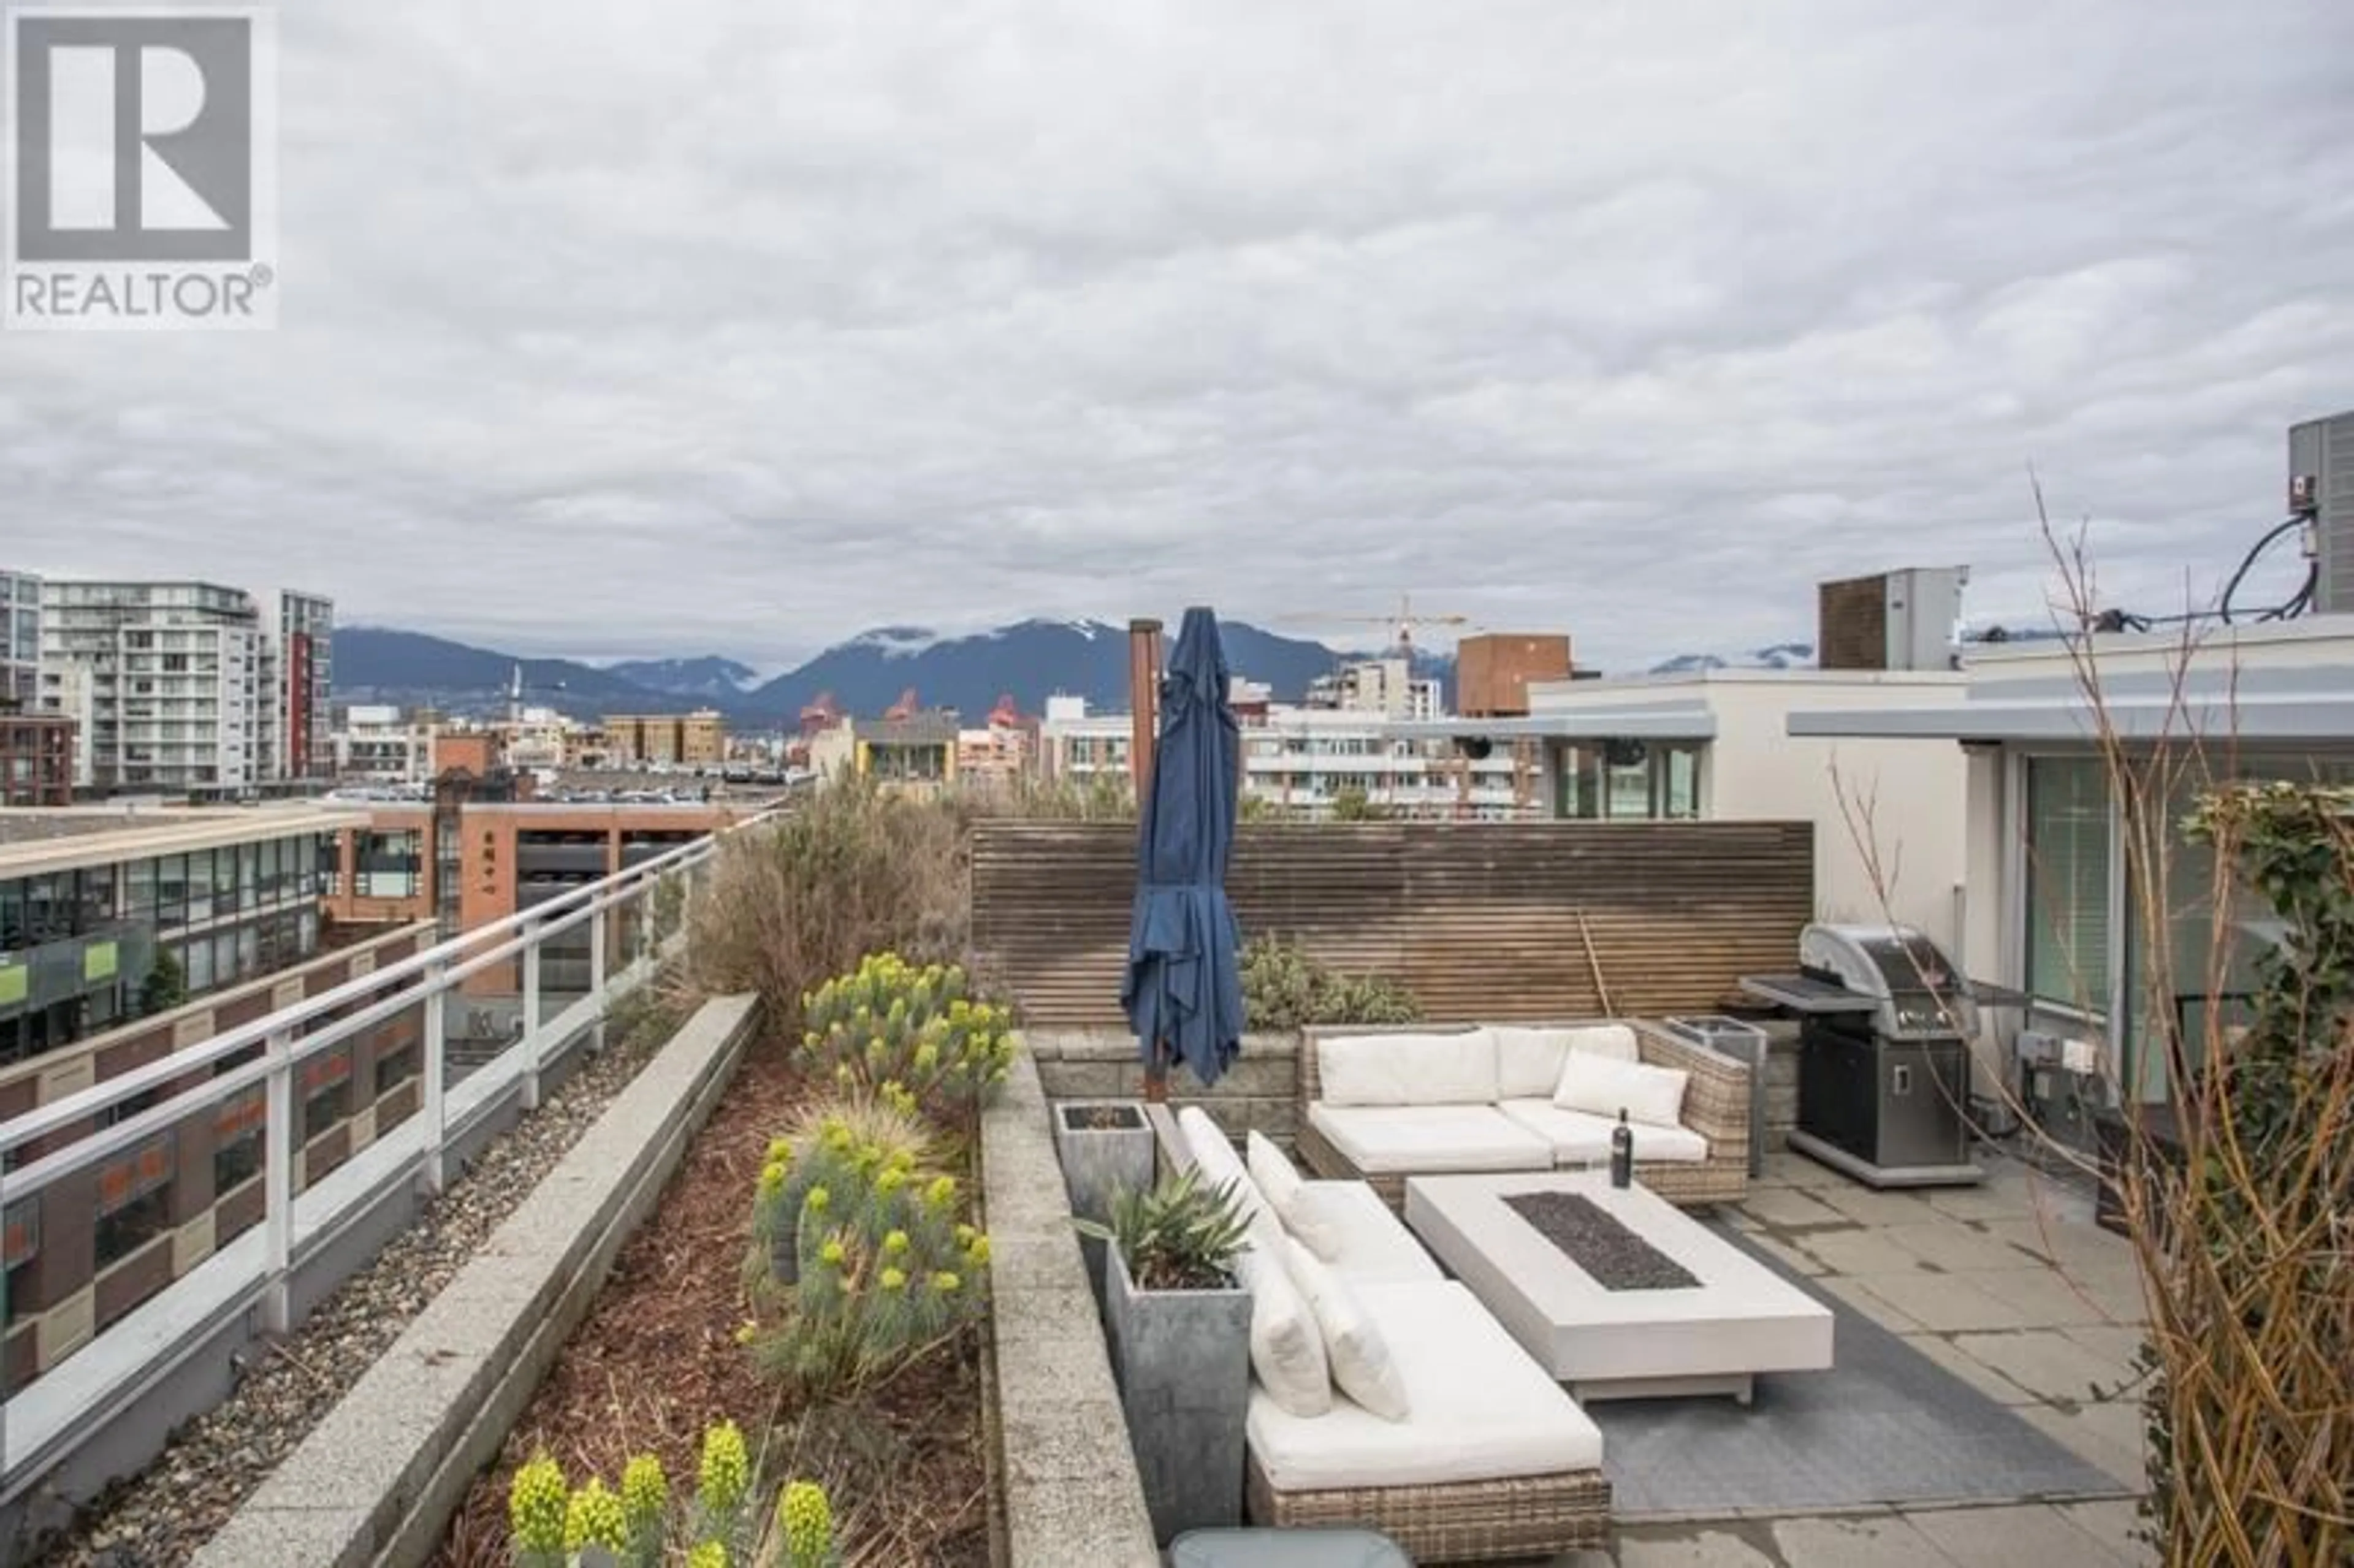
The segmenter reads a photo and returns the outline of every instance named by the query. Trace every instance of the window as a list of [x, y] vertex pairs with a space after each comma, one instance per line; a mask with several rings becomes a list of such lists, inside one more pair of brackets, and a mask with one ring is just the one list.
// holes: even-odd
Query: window
[[96, 1223], [95, 1245], [95, 1267], [102, 1270], [128, 1257], [169, 1231], [171, 1183], [167, 1181], [101, 1216]]
[[256, 1128], [224, 1142], [216, 1149], [214, 1159], [214, 1192], [216, 1200], [261, 1173], [264, 1160], [263, 1129]]
[[375, 1094], [379, 1097], [417, 1075], [419, 1057], [418, 1044], [413, 1042], [390, 1054], [378, 1057], [375, 1064]]
[[2105, 1014], [2109, 1008], [2110, 915], [2110, 820], [2105, 766], [2099, 758], [2030, 758], [2026, 764], [2024, 917], [2026, 938], [2025, 990], [2042, 1000]]
[[361, 836], [357, 891], [362, 896], [396, 898], [414, 897], [419, 891], [422, 853], [422, 833], [418, 829], [387, 832], [370, 832]]
[[302, 1115], [302, 1139], [306, 1143], [316, 1139], [347, 1118], [352, 1114], [351, 1100], [352, 1085], [349, 1076], [345, 1075], [316, 1092], [304, 1101]]

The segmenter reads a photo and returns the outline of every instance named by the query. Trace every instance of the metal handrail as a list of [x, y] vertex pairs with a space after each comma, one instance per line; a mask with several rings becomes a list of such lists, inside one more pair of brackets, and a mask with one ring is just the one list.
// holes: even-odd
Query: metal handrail
[[[263, 1288], [263, 1321], [274, 1330], [289, 1327], [297, 1075], [302, 1064], [415, 1007], [424, 1014], [419, 1097], [413, 1130], [415, 1166], [430, 1192], [444, 1185], [444, 1147], [453, 1131], [444, 1097], [447, 999], [467, 978], [499, 964], [521, 960], [525, 1030], [500, 1054], [517, 1053], [523, 1105], [535, 1107], [545, 1053], [574, 1037], [599, 1013], [617, 982], [635, 977], [651, 952], [642, 946], [618, 976], [607, 974], [608, 911], [652, 899], [669, 874], [684, 875], [681, 933], [696, 895], [697, 872], [716, 855], [722, 838], [775, 819], [770, 810], [342, 984], [0, 1124], [0, 1150], [16, 1150], [88, 1120], [102, 1109], [260, 1045], [261, 1059], [239, 1064], [111, 1126], [97, 1128], [15, 1171], [0, 1170], [0, 1206], [27, 1198], [262, 1086], [267, 1088], [265, 1197], [266, 1263], [256, 1284]], [[551, 938], [585, 923], [591, 929], [589, 991], [552, 1017], [545, 1015], [538, 987], [541, 954]], [[363, 1001], [347, 1017], [325, 1015]], [[394, 995], [376, 999], [388, 984], [400, 987]]]
[[[264, 1015], [0, 1123], [0, 1155], [91, 1118], [109, 1107], [220, 1061], [336, 1009], [474, 950], [488, 938], [505, 932], [519, 933], [495, 951], [464, 962], [460, 979], [514, 956], [541, 938], [569, 928], [639, 891], [635, 885], [658, 880], [667, 872], [708, 859], [720, 837], [770, 821], [777, 813], [768, 811], [593, 882], [353, 979], [322, 994]], [[58, 1154], [0, 1176], [0, 1192], [13, 1193], [48, 1184], [34, 1179]], [[349, 1033], [331, 1025], [323, 1031], [298, 1036], [297, 1060]], [[90, 1135], [96, 1139], [139, 1123], [149, 1112]], [[408, 996], [395, 1012], [414, 1004], [421, 997]]]

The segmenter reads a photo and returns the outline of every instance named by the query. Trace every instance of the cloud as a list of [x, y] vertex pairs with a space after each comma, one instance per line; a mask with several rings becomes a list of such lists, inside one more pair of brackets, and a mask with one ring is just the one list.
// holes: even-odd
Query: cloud
[[1498, 629], [1564, 629], [1607, 665], [1806, 633], [1817, 579], [1911, 565], [1970, 564], [1974, 613], [2032, 620], [2052, 575], [2026, 482], [2032, 462], [2063, 525], [2089, 516], [2104, 590], [2144, 611], [2211, 591], [2280, 508], [2285, 425], [2354, 401], [2354, 11], [2327, 0], [2221, 9], [2101, 0], [1926, 8], [1835, 0], [1789, 5], [1194, 0], [1161, 5], [570, 5], [417, 1], [282, 13], [282, 325], [255, 336], [0, 335], [0, 561], [62, 572], [187, 575], [332, 592], [342, 614], [542, 652], [729, 653], [766, 665], [877, 623], [968, 629], [1028, 617], [1170, 615], [1189, 602], [1310, 635], [1414, 597]]

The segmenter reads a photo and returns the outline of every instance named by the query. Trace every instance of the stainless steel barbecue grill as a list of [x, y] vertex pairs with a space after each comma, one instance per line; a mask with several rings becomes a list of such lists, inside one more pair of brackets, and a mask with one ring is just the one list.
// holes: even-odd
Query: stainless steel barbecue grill
[[1742, 978], [1744, 990], [1799, 1015], [1799, 1106], [1790, 1147], [1874, 1187], [1975, 1184], [1984, 1173], [1970, 1159], [1970, 1043], [1978, 1032], [1977, 1010], [1969, 983], [1925, 934], [1908, 927], [1813, 924], [1801, 932], [1798, 974]]

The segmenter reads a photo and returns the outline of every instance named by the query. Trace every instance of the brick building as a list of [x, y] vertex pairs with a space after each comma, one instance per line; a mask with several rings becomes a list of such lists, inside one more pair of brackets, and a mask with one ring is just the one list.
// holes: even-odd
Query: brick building
[[61, 807], [72, 804], [75, 724], [69, 717], [16, 710], [5, 699], [0, 699], [0, 807]]

